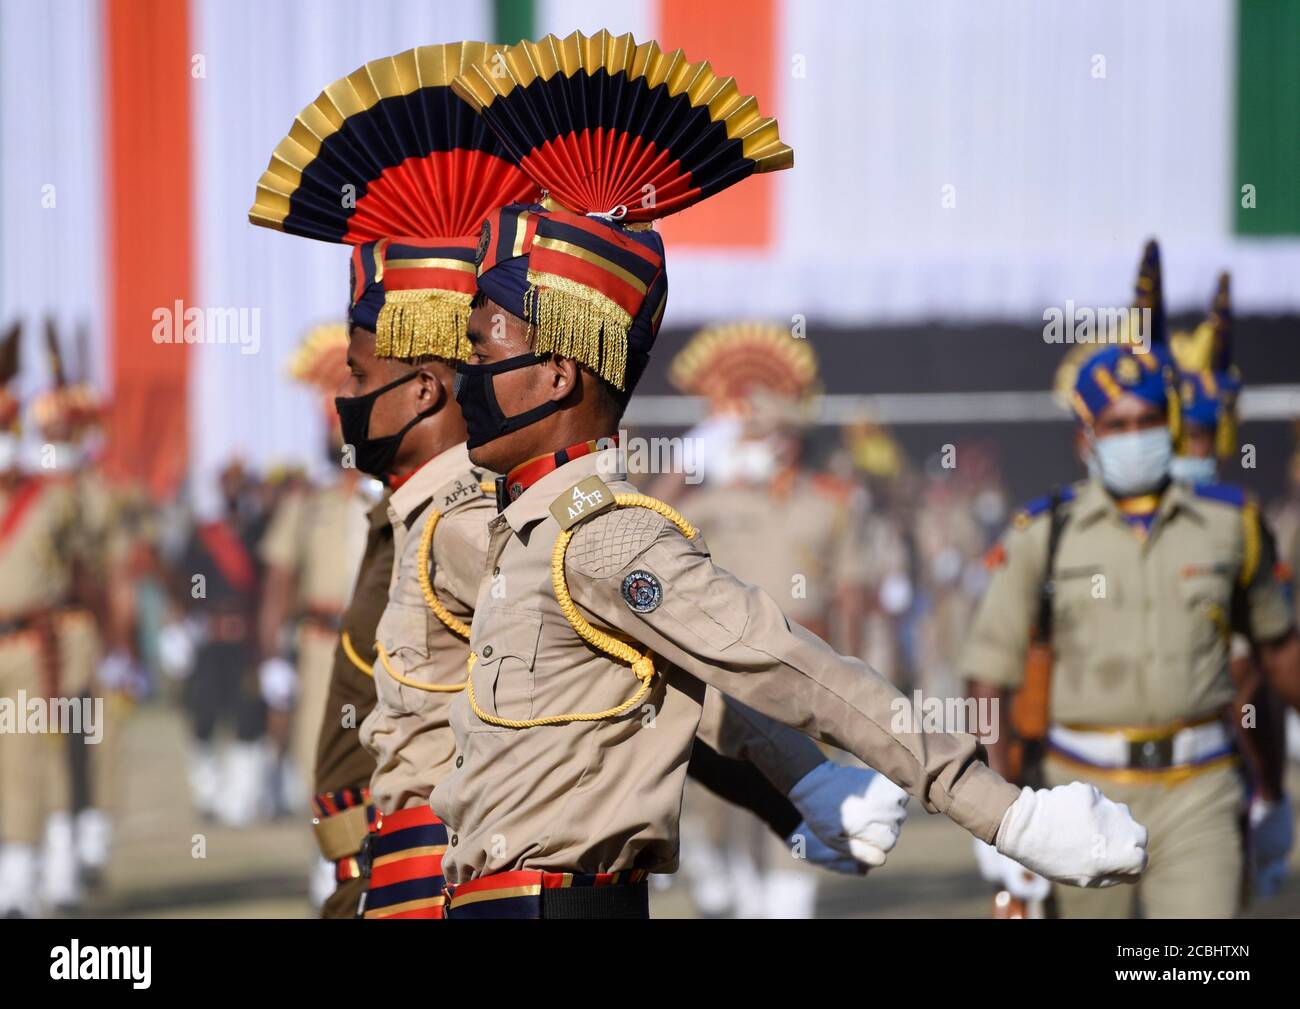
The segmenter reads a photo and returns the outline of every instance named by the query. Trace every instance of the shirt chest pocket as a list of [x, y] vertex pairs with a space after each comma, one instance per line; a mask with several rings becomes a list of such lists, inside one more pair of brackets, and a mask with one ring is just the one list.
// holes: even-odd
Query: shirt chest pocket
[[476, 661], [473, 672], [475, 700], [488, 714], [507, 719], [526, 719], [532, 717], [535, 682], [535, 665], [542, 620], [541, 612], [515, 609], [495, 608], [476, 613], [476, 625], [484, 628], [484, 633], [475, 635]]
[[1178, 580], [1179, 615], [1186, 626], [1186, 637], [1194, 653], [1212, 647], [1220, 642], [1225, 643], [1231, 638], [1230, 613], [1234, 583], [1230, 571], [1210, 565], [1191, 564], [1183, 569]]
[[423, 606], [409, 606], [391, 603], [384, 612], [377, 630], [377, 642], [383, 651], [377, 651], [375, 664], [377, 696], [381, 704], [391, 710], [401, 712], [421, 712], [431, 703], [434, 694], [401, 684], [397, 677], [428, 683], [440, 682], [447, 670], [436, 670], [429, 638], [431, 613]]
[[1063, 566], [1058, 568], [1054, 576], [1053, 632], [1062, 634], [1074, 632], [1089, 633], [1104, 625], [1114, 612], [1118, 602], [1119, 587], [1106, 569], [1099, 564]]

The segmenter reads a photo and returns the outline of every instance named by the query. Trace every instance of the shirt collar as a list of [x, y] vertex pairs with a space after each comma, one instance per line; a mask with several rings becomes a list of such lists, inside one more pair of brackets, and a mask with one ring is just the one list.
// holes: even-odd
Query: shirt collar
[[521, 533], [527, 526], [548, 516], [550, 505], [562, 491], [588, 477], [595, 475], [606, 481], [626, 479], [620, 468], [620, 454], [617, 448], [612, 447], [580, 456], [549, 471], [525, 488], [519, 496], [502, 511], [501, 515], [516, 533]]
[[431, 498], [435, 491], [454, 477], [472, 469], [466, 444], [462, 442], [455, 445], [429, 460], [394, 490], [389, 498], [389, 512], [396, 520], [404, 523]]
[[544, 476], [576, 458], [591, 454], [612, 444], [617, 445], [617, 435], [609, 438], [583, 442], [552, 453], [536, 456], [512, 468], [506, 476], [497, 478], [497, 496], [498, 510], [502, 511], [521, 496], [525, 490]]
[[[1089, 523], [1107, 514], [1112, 515], [1120, 521], [1125, 521], [1124, 513], [1114, 498], [1096, 478], [1086, 481], [1073, 509], [1074, 520], [1081, 525]], [[1156, 510], [1158, 519], [1162, 522], [1169, 518], [1175, 510], [1182, 509], [1201, 515], [1197, 500], [1184, 486], [1172, 481], [1159, 496], [1160, 500]]]

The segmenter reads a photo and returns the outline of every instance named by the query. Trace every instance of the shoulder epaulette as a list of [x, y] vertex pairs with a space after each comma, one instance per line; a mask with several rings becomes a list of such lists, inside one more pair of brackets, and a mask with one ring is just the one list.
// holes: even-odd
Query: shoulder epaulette
[[569, 529], [576, 524], [610, 508], [617, 504], [614, 493], [599, 476], [592, 475], [568, 488], [554, 499], [549, 510], [563, 531]]
[[468, 470], [438, 488], [433, 494], [432, 505], [435, 509], [444, 514], [471, 501], [480, 499], [494, 493], [494, 485], [485, 483], [479, 471]]
[[1191, 489], [1195, 497], [1216, 501], [1239, 508], [1245, 508], [1252, 500], [1247, 491], [1240, 485], [1220, 483], [1194, 484]]
[[[1030, 501], [1017, 512], [1013, 519], [1014, 528], [1021, 529], [1027, 527], [1033, 519], [1048, 512], [1051, 505], [1051, 494], [1046, 494]], [[1074, 486], [1061, 487], [1059, 501], [1063, 504], [1072, 501], [1076, 495], [1076, 490]]]
[[811, 483], [814, 489], [828, 496], [841, 501], [849, 501], [857, 489], [857, 485], [830, 474], [824, 473], [814, 473], [811, 478]]

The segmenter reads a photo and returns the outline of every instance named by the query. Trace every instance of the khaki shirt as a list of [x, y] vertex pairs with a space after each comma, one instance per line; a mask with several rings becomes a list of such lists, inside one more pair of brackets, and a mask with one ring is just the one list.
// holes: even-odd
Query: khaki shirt
[[[370, 785], [376, 763], [360, 744], [358, 719], [363, 723], [375, 706], [376, 694], [372, 679], [353, 664], [340, 641], [335, 650], [327, 702], [318, 738], [314, 789], [317, 793]], [[394, 559], [393, 534], [385, 498], [374, 505], [368, 514], [369, 531], [365, 550], [354, 584], [351, 599], [341, 618], [341, 633], [347, 633], [356, 653], [364, 658], [372, 655], [378, 622], [385, 607]], [[349, 711], [355, 714], [353, 719], [344, 718]]]
[[[1230, 487], [1209, 492], [1238, 500], [1238, 504], [1174, 484], [1164, 493], [1149, 535], [1142, 541], [1125, 521], [1113, 499], [1096, 480], [1079, 483], [1073, 499], [1063, 505], [1068, 516], [1057, 547], [1052, 627], [1055, 658], [1051, 686], [1051, 717], [1055, 722], [1109, 725], [1162, 725], [1207, 714], [1231, 702], [1235, 693], [1228, 669], [1229, 631], [1238, 629], [1258, 642], [1281, 637], [1293, 624], [1283, 589], [1276, 581], [1255, 508]], [[1049, 523], [1046, 510], [1034, 515], [1023, 512], [990, 557], [994, 570], [962, 656], [961, 669], [968, 678], [1013, 688], [1021, 683], [1027, 644], [1034, 626], [1045, 567]]]
[[[701, 680], [765, 715], [855, 754], [985, 840], [992, 840], [1017, 791], [980, 762], [974, 736], [892, 731], [905, 700], [884, 679], [786, 620], [774, 599], [714, 566], [701, 536], [688, 540], [667, 520], [647, 508], [628, 508], [600, 514], [580, 525], [567, 550], [566, 578], [574, 600], [595, 627], [651, 649], [662, 674], [642, 705], [619, 718], [508, 730], [479, 719], [462, 692], [451, 706], [457, 749], [455, 767], [430, 798], [432, 806], [454, 831], [442, 865], [451, 883], [511, 869], [599, 872], [637, 868], [671, 872], [676, 866], [682, 788], [703, 697]], [[626, 665], [585, 644], [561, 612], [551, 582], [551, 555], [560, 527], [549, 506], [581, 480], [600, 472], [615, 494], [635, 489], [617, 477], [615, 449], [575, 459], [539, 480], [491, 522], [486, 573], [476, 606], [470, 643], [478, 658], [473, 674], [477, 702], [487, 714], [512, 719], [606, 710], [634, 695], [638, 683]], [[637, 572], [648, 572], [661, 589], [660, 602], [645, 612], [634, 612], [622, 593], [625, 579]], [[811, 755], [809, 764], [788, 769], [786, 789], [821, 759]]]
[[77, 511], [76, 491], [73, 482], [30, 475], [13, 490], [0, 490], [0, 620], [19, 619], [64, 603], [72, 587], [72, 563], [71, 548]]
[[341, 612], [348, 600], [348, 592], [365, 548], [366, 538], [365, 502], [353, 488], [339, 480], [331, 485], [290, 494], [279, 505], [259, 545], [259, 556], [264, 563], [293, 572], [296, 577], [296, 599], [300, 608], [324, 613]]
[[[375, 635], [396, 674], [424, 683], [455, 685], [464, 683], [468, 643], [444, 624], [428, 606], [419, 584], [421, 534], [433, 508], [440, 513], [430, 553], [431, 585], [438, 600], [457, 618], [469, 623], [487, 549], [487, 522], [496, 511], [492, 500], [479, 487], [487, 474], [471, 466], [463, 443], [430, 460], [395, 491], [388, 500], [388, 513], [393, 531], [394, 559], [387, 601]], [[456, 749], [448, 724], [448, 712], [455, 693], [425, 691], [401, 684], [387, 673], [378, 655], [373, 667], [377, 704], [361, 725], [361, 742], [377, 763], [371, 783], [373, 801], [381, 812], [388, 813], [422, 804], [450, 766]]]
[[848, 588], [864, 588], [871, 579], [863, 538], [865, 530], [865, 497], [861, 490], [828, 476], [802, 471], [766, 485], [744, 484], [706, 484], [684, 496], [681, 506], [695, 525], [708, 531], [711, 552], [717, 565], [741, 574], [745, 580], [772, 596], [788, 616], [807, 626], [825, 626], [837, 591]]

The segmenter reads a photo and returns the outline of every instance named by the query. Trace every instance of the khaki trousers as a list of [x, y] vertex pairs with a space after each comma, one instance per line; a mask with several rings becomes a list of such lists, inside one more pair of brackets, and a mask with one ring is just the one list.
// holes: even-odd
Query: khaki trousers
[[[45, 796], [47, 770], [62, 753], [62, 749], [53, 745], [58, 741], [49, 735], [12, 731], [0, 731], [0, 842], [33, 845], [39, 841], [46, 809]], [[21, 633], [0, 638], [0, 702], [10, 709], [14, 720], [26, 723], [26, 705], [18, 695], [21, 690], [27, 699], [41, 698], [40, 653], [38, 638], [33, 634]]]
[[1049, 757], [1044, 766], [1047, 783], [1053, 786], [1080, 780], [1093, 784], [1114, 801], [1127, 804], [1131, 813], [1149, 831], [1148, 868], [1138, 883], [1094, 890], [1059, 885], [1052, 888], [1058, 914], [1064, 918], [1135, 918], [1140, 907], [1144, 918], [1230, 918], [1240, 909], [1243, 857], [1239, 819], [1243, 811], [1244, 793], [1237, 769], [1232, 765], [1203, 772], [1179, 784], [1117, 784], [1100, 775], [1093, 775]]
[[298, 652], [297, 663], [299, 692], [293, 719], [290, 744], [290, 755], [301, 778], [307, 788], [311, 789], [316, 762], [317, 743], [326, 707], [338, 634], [304, 621], [297, 636]]
[[[55, 619], [59, 653], [59, 692], [62, 697], [77, 698], [90, 689], [100, 658], [100, 640], [93, 616], [85, 610], [72, 610], [58, 614]], [[73, 801], [72, 763], [69, 746], [82, 744], [79, 738], [53, 734], [49, 738], [45, 799], [47, 812], [71, 812]]]

